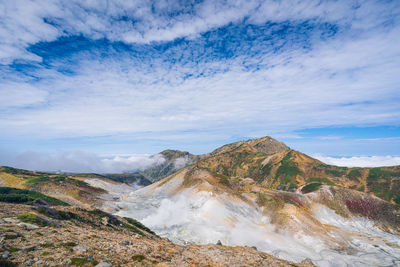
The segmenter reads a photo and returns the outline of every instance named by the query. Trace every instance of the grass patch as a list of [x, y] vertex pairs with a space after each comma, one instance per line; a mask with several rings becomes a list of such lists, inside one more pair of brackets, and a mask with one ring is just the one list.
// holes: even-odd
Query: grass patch
[[32, 187], [38, 184], [52, 182], [56, 182], [65, 181], [67, 177], [63, 176], [59, 175], [60, 176], [46, 176], [32, 177], [26, 178], [26, 182], [25, 182], [28, 186]]
[[347, 176], [351, 179], [354, 180], [361, 177], [361, 173], [359, 169], [357, 168], [352, 168], [348, 174]]
[[339, 167], [331, 166], [330, 169], [326, 169], [325, 172], [327, 175], [331, 175], [335, 177], [340, 177], [346, 174], [347, 168], [345, 167]]
[[54, 244], [52, 243], [47, 243], [40, 245], [44, 248], [53, 248], [54, 246]]
[[332, 181], [327, 178], [317, 177], [311, 177], [309, 180], [309, 182], [315, 182], [328, 185], [332, 186], [336, 186], [338, 185], [332, 182]]
[[142, 255], [136, 255], [132, 257], [132, 260], [139, 262], [141, 262], [146, 259], [146, 257]]
[[124, 217], [124, 219], [128, 221], [128, 223], [140, 229], [141, 230], [142, 230], [151, 234], [155, 235], [157, 234], [150, 229], [138, 221], [134, 219], [128, 217]]
[[276, 175], [281, 178], [281, 185], [286, 185], [292, 182], [297, 185], [297, 184], [295, 179], [297, 175], [301, 173], [299, 169], [297, 167], [294, 161], [291, 160], [292, 153], [291, 151], [286, 154], [284, 158], [282, 159], [281, 164], [278, 169]]
[[49, 223], [43, 219], [39, 217], [35, 214], [31, 213], [27, 213], [23, 214], [20, 214], [17, 218], [22, 221], [28, 223], [33, 223], [41, 226], [45, 226], [49, 225]]
[[74, 242], [64, 242], [66, 243], [62, 243], [60, 246], [67, 248], [69, 248], [77, 246], [78, 245]]
[[58, 199], [51, 197], [45, 195], [38, 192], [27, 190], [19, 189], [8, 187], [0, 187], [0, 201], [3, 202], [21, 204], [25, 204], [30, 205], [34, 203], [35, 201], [42, 200], [46, 202], [51, 205], [57, 205], [68, 206], [70, 205]]
[[0, 258], [0, 266], [5, 267], [11, 267], [18, 266], [12, 262], [9, 261], [5, 259]]
[[19, 251], [19, 249], [15, 247], [10, 247], [9, 250], [11, 253]]
[[86, 258], [80, 257], [75, 257], [70, 259], [71, 263], [71, 265], [76, 266], [83, 266], [87, 264], [92, 264], [94, 266], [98, 264], [98, 262], [94, 260], [90, 260]]
[[305, 194], [313, 192], [319, 189], [322, 184], [317, 182], [312, 182], [314, 183], [310, 183], [304, 186], [301, 190], [302, 193]]
[[400, 204], [400, 195], [399, 195], [393, 199], [396, 204]]
[[387, 178], [400, 177], [400, 172], [398, 171], [394, 171], [382, 168], [374, 168], [370, 169], [368, 176], [369, 179], [374, 179], [374, 180]]
[[54, 219], [63, 220], [71, 220], [73, 219], [81, 221], [83, 220], [76, 214], [68, 211], [59, 211], [55, 209], [48, 207], [40, 207], [36, 209], [38, 212], [46, 216]]

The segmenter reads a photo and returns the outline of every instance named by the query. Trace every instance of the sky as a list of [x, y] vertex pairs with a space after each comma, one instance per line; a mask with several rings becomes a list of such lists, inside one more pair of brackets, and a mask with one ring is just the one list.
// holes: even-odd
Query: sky
[[[141, 1], [73, 1], [56, 1], [0, 0], [0, 164], [35, 169], [91, 170], [114, 171], [143, 168], [149, 164], [144, 158], [166, 149], [180, 149], [196, 154], [206, 153], [226, 143], [264, 136], [272, 136], [293, 148], [327, 161], [331, 159], [342, 160], [339, 164], [398, 164], [400, 144], [400, 1], [347, 0], [325, 1], [321, 0], [281, 1], [240, 0], [222, 1], [179, 1], [175, 0]], [[111, 167], [104, 167], [108, 159], [114, 162]]]

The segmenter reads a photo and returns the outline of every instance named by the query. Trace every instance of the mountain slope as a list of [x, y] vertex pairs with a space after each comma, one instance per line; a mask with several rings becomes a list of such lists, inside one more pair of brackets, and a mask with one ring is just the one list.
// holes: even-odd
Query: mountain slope
[[302, 153], [291, 149], [283, 144], [270, 137], [238, 142], [225, 146], [216, 150], [196, 163], [196, 167], [208, 170], [218, 176], [222, 182], [227, 183], [233, 187], [243, 187], [243, 184], [248, 184], [253, 182], [264, 188], [294, 191], [300, 187], [308, 183], [313, 182], [330, 185], [336, 185], [364, 192], [371, 192], [383, 199], [395, 203], [400, 203], [400, 166], [376, 168], [353, 168], [339, 167], [325, 164]]
[[[338, 266], [357, 265], [361, 266], [392, 265], [400, 264], [400, 210], [399, 206], [376, 197], [372, 194], [351, 189], [365, 185], [364, 191], [376, 191], [376, 185], [367, 182], [375, 173], [374, 169], [359, 169], [361, 175], [354, 175], [354, 169], [341, 168], [324, 164], [319, 161], [293, 150], [269, 137], [245, 141], [224, 146], [205, 156], [201, 159], [158, 182], [121, 197], [120, 201], [107, 204], [114, 207], [116, 214], [138, 219], [160, 235], [179, 243], [191, 243], [202, 244], [215, 243], [219, 240], [224, 244], [254, 246], [263, 251], [285, 259], [299, 262], [309, 257], [317, 266]], [[396, 167], [380, 169], [391, 171], [389, 179], [396, 179]], [[391, 191], [397, 190], [396, 184], [391, 181]], [[385, 180], [384, 176], [376, 180], [379, 184]]]

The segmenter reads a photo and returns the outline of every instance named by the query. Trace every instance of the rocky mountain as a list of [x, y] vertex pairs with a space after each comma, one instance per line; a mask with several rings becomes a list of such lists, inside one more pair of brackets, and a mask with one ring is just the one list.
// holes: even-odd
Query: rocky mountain
[[241, 187], [245, 183], [255, 182], [265, 188], [289, 191], [293, 191], [306, 184], [311, 182], [320, 184], [335, 185], [364, 192], [370, 192], [379, 197], [392, 203], [400, 204], [400, 166], [373, 168], [351, 168], [329, 165], [290, 148], [283, 143], [267, 136], [263, 138], [237, 142], [225, 145], [208, 154], [196, 155], [176, 150], [166, 150], [160, 153], [166, 159], [164, 163], [148, 169], [141, 173], [152, 182], [158, 181], [189, 165], [194, 164], [199, 168], [205, 169], [219, 176], [225, 182], [229, 182], [231, 186]]
[[[396, 204], [398, 185], [398, 167], [378, 168], [344, 168], [327, 165], [290, 148], [268, 136], [260, 139], [239, 142], [224, 146], [206, 155], [197, 161], [160, 181], [124, 196], [119, 201], [107, 204], [117, 215], [136, 218], [160, 235], [166, 237], [179, 244], [204, 244], [220, 242], [229, 245], [248, 245], [281, 258], [298, 262], [309, 258], [318, 266], [388, 266], [400, 264], [400, 207]], [[382, 187], [392, 192], [390, 198], [380, 194]], [[386, 201], [376, 196], [384, 197]]]
[[254, 183], [264, 188], [289, 191], [293, 191], [310, 182], [342, 187], [357, 190], [363, 192], [371, 192], [375, 195], [390, 202], [400, 204], [400, 166], [376, 168], [353, 168], [339, 167], [325, 164], [300, 152], [291, 149], [282, 143], [270, 137], [238, 142], [224, 146], [216, 150], [196, 163], [196, 168], [207, 170], [220, 178], [220, 181], [241, 190], [245, 190], [246, 185]]

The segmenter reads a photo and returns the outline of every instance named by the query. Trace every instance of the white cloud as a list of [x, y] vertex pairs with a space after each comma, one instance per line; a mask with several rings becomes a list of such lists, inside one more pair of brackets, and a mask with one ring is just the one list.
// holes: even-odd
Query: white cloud
[[32, 152], [27, 152], [14, 156], [2, 153], [0, 156], [1, 165], [6, 165], [18, 168], [41, 171], [57, 171], [81, 173], [86, 173], [90, 172], [99, 173], [114, 173], [133, 172], [140, 171], [158, 164], [162, 164], [165, 160], [163, 156], [159, 154], [153, 155], [140, 155], [118, 156], [104, 158], [92, 153], [90, 153], [79, 151], [73, 152], [61, 152], [53, 154], [38, 153]]
[[[28, 45], [57, 40], [61, 36], [81, 35], [94, 39], [106, 38], [131, 44], [149, 44], [153, 41], [169, 41], [181, 37], [200, 41], [177, 47], [175, 51], [149, 55], [149, 62], [142, 58], [142, 53], [151, 53], [152, 49], [119, 55], [117, 51], [91, 51], [93, 47], [63, 58], [51, 58], [53, 66], [32, 70], [37, 79], [21, 78], [24, 74], [19, 72], [1, 76], [5, 82], [0, 81], [1, 94], [6, 96], [6, 101], [0, 101], [0, 109], [9, 109], [0, 115], [1, 136], [9, 138], [54, 138], [115, 135], [132, 135], [141, 139], [157, 132], [160, 138], [189, 131], [205, 135], [260, 136], [277, 132], [284, 135], [292, 131], [312, 127], [359, 125], [397, 125], [400, 112], [398, 108], [400, 74], [400, 40], [399, 5], [394, 1], [383, 4], [373, 1], [364, 1], [357, 4], [351, 1], [298, 1], [294, 4], [281, 1], [236, 1], [232, 2], [204, 1], [189, 7], [175, 1], [137, 2], [115, 1], [53, 1], [49, 3], [19, 0], [0, 3], [0, 56], [5, 64], [17, 59], [42, 60], [27, 50]], [[255, 35], [248, 34], [252, 38], [271, 38], [271, 44], [259, 43], [245, 43], [232, 47], [228, 45], [237, 41], [236, 36], [213, 36], [207, 41], [200, 34], [231, 23], [245, 25], [252, 23], [261, 25], [265, 22], [279, 23]], [[227, 41], [227, 50], [235, 56], [202, 58], [218, 51], [207, 51], [204, 42]], [[326, 22], [334, 23], [339, 33], [331, 38], [320, 37], [325, 30], [317, 29]], [[74, 75], [64, 75], [56, 70], [64, 65], [74, 71]], [[307, 48], [303, 48], [299, 38], [305, 38]], [[313, 25], [299, 27], [305, 22], [318, 25], [312, 30]], [[290, 29], [286, 36], [278, 34], [286, 28]], [[246, 69], [245, 63], [259, 67]], [[176, 63], [171, 63], [171, 58], [177, 59]], [[274, 52], [282, 44], [283, 49]], [[189, 78], [183, 78], [188, 74], [194, 74]], [[286, 26], [279, 29], [280, 22]], [[250, 54], [257, 49], [262, 52]], [[234, 31], [252, 29], [239, 28]], [[108, 56], [97, 56], [104, 53]]]
[[174, 169], [177, 170], [182, 168], [192, 163], [192, 159], [187, 156], [187, 155], [183, 157], [180, 157], [174, 160], [173, 165], [174, 163]]
[[313, 157], [325, 163], [338, 166], [353, 167], [372, 167], [393, 166], [400, 165], [400, 156], [367, 156], [345, 157], [339, 157], [341, 158], [334, 157], [330, 157], [319, 155], [313, 155]]

